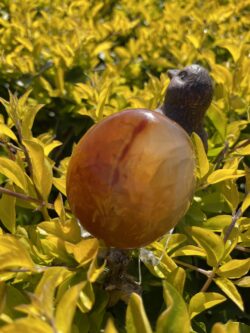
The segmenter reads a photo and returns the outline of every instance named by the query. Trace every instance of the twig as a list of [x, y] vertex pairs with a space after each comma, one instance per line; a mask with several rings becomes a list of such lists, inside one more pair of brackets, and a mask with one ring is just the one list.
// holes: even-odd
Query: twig
[[229, 149], [229, 145], [228, 141], [225, 141], [225, 145], [221, 152], [218, 155], [215, 160], [215, 170], [217, 170], [219, 168], [222, 161], [227, 153]]
[[247, 139], [247, 140], [243, 142], [243, 143], [239, 145], [234, 147], [234, 148], [231, 149], [231, 152], [237, 151], [237, 149], [242, 148], [243, 148], [249, 144], [250, 144], [250, 139]]
[[198, 267], [191, 264], [189, 264], [185, 262], [181, 261], [177, 259], [174, 259], [175, 262], [180, 265], [191, 269], [192, 270], [196, 271], [202, 274], [207, 276], [208, 278], [211, 272], [206, 270], [204, 270]]
[[[242, 215], [242, 213], [241, 206], [232, 216], [232, 221], [227, 230], [223, 239], [224, 244], [226, 244], [227, 240], [228, 240], [231, 233], [235, 225], [238, 220]], [[213, 269], [204, 285], [203, 286], [201, 290], [201, 292], [205, 292], [208, 288], [216, 275], [218, 269], [221, 264], [222, 260], [221, 258]]]
[[232, 221], [227, 230], [225, 233], [224, 240], [223, 238], [224, 243], [226, 243], [237, 221], [242, 215], [242, 212], [240, 207], [232, 217]]
[[5, 188], [1, 186], [0, 187], [0, 193], [2, 193], [11, 196], [15, 197], [22, 200], [32, 202], [37, 204], [40, 206], [45, 206], [49, 209], [55, 209], [54, 205], [49, 203], [46, 203], [45, 201], [29, 196], [22, 193], [15, 192]]
[[250, 253], [250, 249], [247, 248], [242, 246], [236, 246], [235, 249], [236, 249], [243, 252]]

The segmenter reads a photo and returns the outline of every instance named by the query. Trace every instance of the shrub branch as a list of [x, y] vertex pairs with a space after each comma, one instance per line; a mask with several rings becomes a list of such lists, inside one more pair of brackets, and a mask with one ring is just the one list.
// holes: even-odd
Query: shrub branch
[[[241, 207], [232, 215], [232, 219], [231, 223], [225, 233], [223, 240], [223, 241], [225, 245], [228, 239], [234, 227], [238, 220], [242, 215], [242, 212]], [[201, 292], [206, 292], [213, 280], [216, 275], [217, 271], [221, 264], [223, 259], [220, 259], [217, 264], [213, 269], [209, 275], [209, 276], [207, 280], [203, 286], [201, 290]]]
[[35, 203], [42, 207], [46, 207], [49, 209], [55, 209], [53, 204], [47, 203], [43, 200], [39, 199], [26, 195], [25, 194], [12, 191], [1, 186], [0, 187], [0, 193], [2, 193], [10, 196], [15, 197], [22, 200]]

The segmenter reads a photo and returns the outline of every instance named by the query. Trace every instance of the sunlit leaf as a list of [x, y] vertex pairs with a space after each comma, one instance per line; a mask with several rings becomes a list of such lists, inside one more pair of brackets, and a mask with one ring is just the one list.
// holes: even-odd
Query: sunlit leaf
[[50, 143], [44, 147], [44, 152], [45, 156], [48, 156], [53, 150], [63, 144], [60, 141], [56, 140], [54, 140], [54, 141]]
[[243, 213], [247, 210], [250, 205], [250, 194], [249, 192], [243, 201], [241, 208], [241, 210]]
[[55, 323], [58, 331], [62, 333], [69, 333], [71, 332], [71, 328], [72, 322], [75, 312], [78, 299], [81, 291], [84, 285], [84, 281], [74, 286], [67, 290], [61, 298], [56, 308]]
[[46, 313], [47, 316], [51, 318], [53, 317], [54, 307], [54, 296], [55, 290], [59, 284], [60, 284], [71, 275], [73, 274], [66, 269], [67, 268], [61, 267], [52, 267], [45, 271], [42, 277], [37, 286], [34, 294], [37, 299], [37, 302], [39, 302], [39, 307], [40, 307], [42, 311], [40, 312]]
[[36, 141], [24, 140], [24, 144], [28, 151], [31, 160], [32, 166], [32, 171], [34, 182], [37, 188], [44, 199], [46, 200], [48, 195], [50, 192], [52, 184], [52, 167], [49, 162], [47, 158], [45, 157], [43, 147]]
[[207, 181], [210, 184], [215, 184], [222, 181], [229, 179], [236, 179], [245, 176], [245, 171], [241, 170], [227, 169], [221, 169], [215, 171], [211, 174], [208, 176]]
[[212, 292], [199, 292], [192, 297], [189, 304], [189, 312], [191, 319], [200, 313], [226, 300], [226, 297], [218, 293]]
[[88, 280], [92, 283], [94, 283], [102, 273], [104, 271], [106, 264], [106, 262], [105, 262], [101, 265], [100, 266], [97, 254], [93, 260], [92, 260], [89, 268], [87, 274]]
[[240, 45], [236, 45], [236, 44], [229, 40], [219, 40], [221, 41], [217, 41], [216, 44], [217, 45], [221, 47], [226, 48], [231, 54], [234, 60], [234, 62], [237, 62], [239, 60], [241, 53], [241, 49]]
[[91, 283], [87, 281], [84, 284], [79, 296], [79, 299], [77, 304], [80, 309], [83, 313], [85, 313], [89, 312], [92, 308], [94, 304], [95, 300], [95, 296], [93, 288]]
[[242, 299], [240, 294], [234, 284], [229, 279], [219, 277], [221, 278], [215, 278], [214, 280], [217, 285], [233, 302], [243, 311], [244, 311], [244, 307]]
[[118, 333], [118, 332], [115, 327], [113, 320], [110, 318], [109, 318], [106, 325], [104, 332], [105, 333]]
[[[62, 224], [60, 220], [56, 219], [55, 220], [42, 222], [37, 225], [38, 229], [44, 234], [50, 234], [69, 242], [74, 243], [80, 242], [81, 239], [80, 228], [76, 220], [70, 220], [72, 219], [67, 220]], [[74, 246], [72, 243], [72, 247]]]
[[26, 191], [27, 187], [26, 177], [25, 176], [24, 172], [20, 166], [15, 162], [5, 157], [0, 157], [0, 173], [1, 173], [11, 180], [12, 182], [25, 191]]
[[[225, 326], [221, 323], [217, 323], [213, 325], [211, 333], [228, 333], [228, 332]], [[239, 333], [237, 332], [236, 332], [234, 333]]]
[[237, 186], [236, 182], [233, 180], [227, 180], [221, 184], [221, 190], [222, 194], [229, 206], [233, 214], [235, 212], [239, 204], [240, 197]]
[[0, 123], [0, 138], [3, 135], [8, 137], [13, 140], [17, 142], [17, 138], [13, 131], [6, 125], [2, 123]]
[[[16, 211], [15, 207], [16, 203], [16, 199], [15, 197], [3, 194], [1, 199], [0, 200], [0, 217], [1, 221], [3, 224], [7, 229], [9, 232], [14, 233], [16, 229]], [[13, 186], [8, 185], [6, 188], [13, 191]]]
[[143, 332], [148, 333], [152, 333], [152, 330], [144, 308], [142, 300], [140, 296], [134, 293], [133, 293], [130, 298], [127, 309], [126, 316], [126, 331], [129, 333], [138, 333]]
[[178, 267], [170, 273], [167, 278], [167, 280], [182, 296], [184, 289], [184, 287], [186, 279], [186, 274], [185, 270], [181, 267]]
[[186, 229], [189, 231], [190, 236], [194, 239], [196, 243], [202, 247], [205, 251], [207, 255], [207, 263], [211, 266], [216, 266], [216, 265], [222, 257], [224, 253], [224, 244], [222, 239], [216, 234], [209, 230], [206, 230], [202, 228], [198, 227], [190, 227]]
[[220, 135], [222, 140], [223, 141], [224, 141], [226, 133], [226, 131], [227, 119], [225, 115], [215, 103], [212, 103], [209, 109], [208, 114], [209, 119], [211, 120], [214, 126]]
[[0, 270], [8, 270], [8, 269], [21, 267], [22, 268], [28, 268], [32, 270], [34, 268], [34, 264], [31, 258], [29, 253], [21, 242], [16, 239], [15, 237], [8, 234], [3, 234], [5, 235], [0, 235], [0, 254], [1, 252], [0, 260]]
[[86, 264], [92, 260], [96, 255], [99, 247], [99, 243], [97, 239], [96, 238], [93, 238], [89, 239], [84, 239], [82, 240], [78, 243], [74, 245], [69, 245], [71, 244], [66, 245], [66, 247], [69, 253], [72, 253], [76, 261], [82, 266]]
[[53, 184], [60, 192], [66, 196], [66, 180], [65, 176], [63, 176], [59, 178], [53, 177]]
[[45, 322], [43, 320], [32, 318], [27, 318], [29, 317], [25, 318], [24, 318], [17, 320], [10, 324], [1, 327], [0, 332], [3, 333], [52, 333], [54, 332], [51, 326], [50, 326]]
[[234, 259], [231, 260], [219, 267], [218, 274], [223, 277], [230, 278], [239, 278], [246, 274], [249, 271], [250, 267], [250, 259], [242, 259], [240, 260]]
[[6, 300], [6, 286], [4, 282], [0, 282], [0, 316], [5, 306]]
[[229, 226], [232, 221], [232, 216], [230, 215], [217, 215], [206, 220], [203, 225], [204, 225], [204, 227], [209, 229], [213, 231], [222, 231], [224, 228]]
[[21, 124], [22, 130], [22, 135], [24, 139], [29, 140], [32, 138], [32, 133], [31, 131], [35, 117], [37, 113], [43, 106], [44, 105], [37, 105], [35, 106], [31, 106], [26, 109], [22, 119], [22, 126]]
[[204, 257], [206, 256], [206, 252], [204, 251], [205, 250], [196, 246], [191, 245], [187, 245], [182, 247], [181, 247], [176, 250], [171, 256], [171, 257], [186, 256], [199, 256]]
[[203, 178], [208, 172], [209, 170], [209, 164], [204, 147], [204, 146], [200, 138], [196, 133], [192, 133], [192, 138], [194, 146], [196, 159], [196, 173], [199, 179]]
[[250, 288], [250, 276], [246, 276], [234, 282], [237, 286], [241, 287], [245, 287]]
[[180, 332], [185, 333], [190, 333], [190, 323], [188, 311], [185, 303], [183, 299], [176, 289], [172, 285], [165, 281], [163, 282], [164, 298], [167, 308], [158, 318], [156, 328], [156, 333], [163, 333], [167, 332], [172, 333], [176, 333]]

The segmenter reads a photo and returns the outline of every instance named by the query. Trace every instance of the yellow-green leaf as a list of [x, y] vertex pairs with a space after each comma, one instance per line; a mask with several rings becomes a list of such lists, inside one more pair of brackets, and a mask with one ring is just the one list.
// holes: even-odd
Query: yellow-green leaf
[[245, 287], [250, 288], [250, 276], [246, 276], [234, 282], [237, 286], [241, 287]]
[[74, 273], [68, 271], [66, 268], [62, 267], [49, 267], [44, 273], [37, 286], [35, 291], [35, 295], [39, 304], [40, 311], [41, 313], [45, 313], [48, 317], [52, 318], [54, 311], [54, 299], [55, 289], [59, 285], [66, 279]]
[[243, 201], [241, 208], [242, 213], [243, 213], [247, 210], [250, 205], [250, 194], [249, 192]]
[[208, 219], [203, 223], [204, 227], [213, 231], [222, 231], [224, 228], [229, 226], [232, 221], [232, 216], [230, 215], [216, 215], [218, 216], [214, 216]]
[[54, 331], [51, 326], [48, 325], [45, 321], [35, 318], [28, 317], [26, 318], [19, 319], [11, 323], [2, 327], [1, 326], [0, 332], [3, 333], [50, 333], [54, 333]]
[[230, 179], [236, 179], [245, 176], [245, 172], [244, 170], [226, 169], [219, 169], [221, 170], [216, 170], [211, 174], [208, 176], [207, 180], [208, 184], [213, 184], [218, 183], [225, 180]]
[[34, 51], [33, 50], [33, 44], [29, 39], [19, 36], [17, 36], [15, 37], [18, 42], [22, 45], [30, 52]]
[[244, 311], [244, 307], [243, 302], [241, 296], [232, 281], [226, 278], [222, 277], [218, 278], [215, 278], [214, 280], [218, 287], [241, 309], [241, 311]]
[[2, 123], [0, 123], [0, 138], [3, 135], [8, 137], [17, 142], [18, 141], [16, 136], [12, 130], [6, 125]]
[[[228, 332], [225, 326], [221, 323], [217, 323], [213, 325], [211, 333], [228, 333]], [[237, 332], [236, 332], [234, 333], [239, 333]]]
[[77, 243], [81, 241], [80, 227], [76, 221], [77, 220], [71, 219], [67, 220], [62, 224], [60, 220], [58, 219], [53, 219], [55, 220], [42, 222], [37, 225], [38, 229], [42, 234], [53, 235], [63, 240], [73, 243], [73, 244], [68, 245], [73, 247], [75, 242], [76, 243]]
[[194, 145], [196, 160], [196, 173], [198, 178], [200, 179], [202, 178], [208, 173], [209, 169], [209, 164], [204, 147], [204, 146], [200, 138], [197, 134], [193, 132], [192, 135], [193, 147]]
[[148, 333], [152, 333], [152, 330], [149, 321], [145, 312], [142, 300], [140, 296], [135, 293], [133, 293], [130, 298], [129, 301], [126, 314], [126, 332], [129, 333], [139, 333], [143, 332]]
[[45, 144], [44, 151], [45, 156], [47, 156], [57, 147], [63, 144], [60, 141], [56, 140], [54, 140], [54, 141], [46, 145]]
[[186, 333], [190, 333], [190, 321], [188, 311], [185, 303], [182, 297], [178, 292], [172, 285], [165, 281], [163, 283], [164, 293], [164, 297], [167, 308], [158, 318], [156, 328], [156, 333], [181, 333], [179, 332]]
[[5, 283], [0, 281], [0, 316], [1, 314], [4, 309], [6, 302], [6, 295], [7, 297], [6, 291], [6, 287]]
[[250, 267], [250, 259], [243, 259], [239, 260], [235, 259], [232, 259], [220, 267], [217, 272], [220, 276], [228, 278], [239, 278], [246, 274], [249, 271]]
[[76, 308], [77, 302], [81, 291], [84, 285], [84, 281], [74, 286], [69, 289], [64, 293], [56, 307], [55, 322], [57, 330], [61, 333], [70, 333], [71, 331], [71, 327]]
[[241, 49], [240, 45], [235, 44], [237, 43], [224, 39], [226, 40], [220, 40], [216, 42], [216, 45], [221, 46], [219, 47], [225, 48], [230, 52], [233, 58], [235, 63], [239, 60], [241, 53]]
[[109, 318], [106, 325], [104, 332], [105, 333], [118, 333], [118, 332], [115, 327], [113, 320], [110, 318]]
[[66, 180], [65, 176], [63, 176], [59, 178], [53, 177], [53, 184], [60, 192], [66, 196]]
[[47, 198], [50, 192], [52, 184], [52, 167], [49, 162], [47, 158], [44, 154], [44, 150], [41, 144], [37, 141], [24, 140], [23, 142], [28, 151], [31, 160], [32, 166], [33, 176], [34, 182], [37, 188], [44, 199], [45, 200], [47, 200]]
[[174, 252], [171, 256], [171, 257], [186, 256], [198, 256], [205, 257], [206, 255], [206, 253], [203, 248], [200, 248], [196, 246], [191, 245], [188, 245], [181, 247]]
[[22, 134], [23, 138], [27, 140], [31, 140], [32, 138], [32, 133], [31, 131], [35, 117], [37, 113], [37, 112], [44, 106], [39, 104], [39, 105], [34, 106], [30, 106], [26, 107], [24, 115], [23, 114], [21, 125], [22, 123], [21, 129], [22, 127]]
[[100, 266], [99, 267], [99, 262], [97, 254], [93, 260], [92, 260], [89, 268], [87, 273], [88, 281], [92, 283], [94, 283], [102, 273], [104, 271], [106, 264], [106, 262], [105, 262]]
[[0, 173], [1, 173], [11, 180], [12, 182], [25, 191], [27, 190], [27, 185], [26, 178], [24, 172], [20, 166], [15, 162], [5, 157], [0, 157]]
[[188, 227], [187, 229], [189, 233], [190, 236], [194, 239], [196, 243], [202, 247], [205, 251], [207, 255], [207, 264], [213, 267], [216, 266], [219, 261], [222, 257], [224, 253], [224, 244], [222, 239], [216, 234], [209, 230], [204, 229], [199, 227]]
[[108, 41], [104, 41], [106, 42], [101, 43], [96, 47], [95, 47], [94, 51], [94, 55], [98, 55], [101, 52], [103, 52], [110, 49], [113, 45], [112, 42]]
[[84, 284], [79, 296], [79, 299], [77, 304], [80, 310], [84, 313], [85, 313], [89, 312], [92, 308], [94, 304], [95, 300], [95, 296], [93, 288], [91, 283], [87, 281], [83, 283]]
[[221, 193], [225, 199], [230, 208], [233, 214], [235, 212], [239, 204], [240, 197], [237, 185], [236, 184], [235, 180], [229, 179], [231, 180], [224, 181], [221, 185]]
[[[16, 208], [15, 210], [16, 203], [16, 199], [15, 197], [4, 194], [3, 194], [1, 199], [0, 200], [0, 217], [1, 221], [6, 228], [6, 229], [12, 233], [14, 233], [16, 228]], [[10, 185], [10, 186], [5, 187], [8, 189], [13, 191], [13, 186]]]
[[75, 244], [70, 244], [66, 245], [66, 248], [69, 253], [72, 253], [76, 261], [82, 266], [90, 262], [96, 255], [99, 247], [99, 243], [97, 239], [96, 238], [92, 238], [90, 239], [82, 239], [79, 243]]
[[178, 267], [170, 273], [169, 274], [167, 278], [167, 281], [182, 295], [184, 288], [186, 277], [186, 272], [182, 267]]
[[227, 118], [220, 108], [214, 103], [212, 103], [208, 111], [208, 117], [212, 122], [214, 126], [220, 135], [222, 140], [223, 141], [224, 141], [226, 133]]
[[222, 302], [226, 300], [226, 297], [218, 293], [212, 292], [199, 292], [192, 297], [189, 304], [189, 311], [190, 317], [191, 319], [200, 313]]
[[4, 235], [0, 235], [0, 254], [1, 252], [0, 261], [0, 270], [8, 270], [8, 269], [21, 267], [22, 268], [28, 268], [32, 270], [34, 268], [34, 264], [29, 254], [29, 253], [21, 242], [17, 240], [14, 236], [7, 234], [2, 234]]

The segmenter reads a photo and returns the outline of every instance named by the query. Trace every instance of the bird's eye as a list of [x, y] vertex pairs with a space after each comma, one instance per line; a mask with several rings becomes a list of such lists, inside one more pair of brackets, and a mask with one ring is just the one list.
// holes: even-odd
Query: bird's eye
[[187, 72], [185, 71], [181, 71], [178, 76], [182, 79], [183, 79], [187, 76]]

